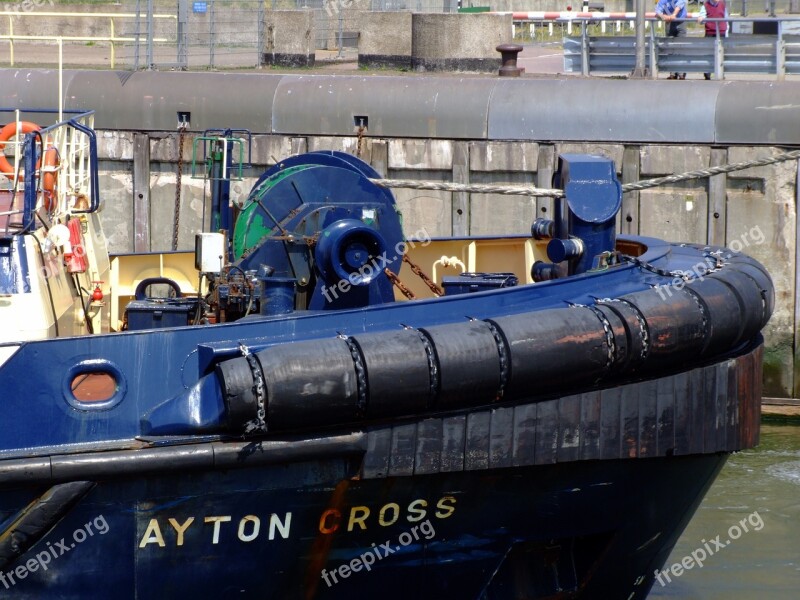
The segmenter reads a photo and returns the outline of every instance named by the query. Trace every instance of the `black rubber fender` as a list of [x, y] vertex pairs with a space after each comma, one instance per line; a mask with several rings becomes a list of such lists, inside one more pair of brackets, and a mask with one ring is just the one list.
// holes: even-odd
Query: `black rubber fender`
[[467, 407], [490, 403], [498, 398], [501, 393], [501, 359], [497, 341], [489, 324], [483, 321], [473, 320], [467, 322], [429, 327], [421, 330], [431, 341], [439, 367], [439, 393], [436, 402], [436, 408]]
[[413, 329], [357, 335], [351, 338], [359, 349], [365, 365], [367, 392], [367, 412], [370, 418], [376, 418], [409, 414], [427, 409], [437, 391], [432, 384], [431, 372], [433, 356], [427, 340], [420, 331]]
[[695, 294], [699, 301], [704, 305], [708, 320], [708, 335], [702, 354], [707, 355], [723, 352], [727, 349], [735, 347], [744, 338], [746, 322], [742, 317], [743, 306], [740, 297], [725, 281], [718, 278], [708, 276], [700, 280], [693, 281], [685, 289]]
[[596, 313], [585, 306], [572, 308], [550, 309], [523, 314], [496, 318], [492, 321], [502, 333], [509, 351], [510, 359], [510, 376], [506, 396], [513, 398], [532, 397], [543, 391], [551, 391], [567, 385], [571, 386], [577, 383], [595, 381], [605, 374], [613, 361], [609, 356], [608, 338]]
[[700, 303], [695, 295], [682, 288], [670, 285], [625, 295], [620, 298], [630, 303], [641, 313], [647, 325], [649, 340], [647, 364], [657, 363], [661, 366], [673, 364], [693, 354], [700, 355], [706, 345], [707, 317], [704, 306]]
[[256, 355], [261, 366], [267, 393], [266, 416], [269, 430], [280, 430], [331, 425], [358, 420], [362, 413], [362, 408], [359, 403], [359, 388], [353, 356], [345, 338], [341, 337], [277, 345], [263, 350]]

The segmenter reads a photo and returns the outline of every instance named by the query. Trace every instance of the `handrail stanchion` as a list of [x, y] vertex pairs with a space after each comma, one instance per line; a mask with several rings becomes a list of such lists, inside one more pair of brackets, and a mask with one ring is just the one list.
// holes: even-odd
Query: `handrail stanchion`
[[9, 24], [9, 48], [10, 66], [14, 67], [14, 40], [13, 23], [13, 19], [11, 15], [8, 16]]
[[581, 53], [582, 75], [586, 77], [590, 75], [589, 52], [589, 41], [587, 31], [587, 22], [584, 18], [581, 22]]
[[649, 30], [649, 37], [650, 45], [649, 43], [650, 72], [652, 79], [657, 79], [659, 74], [657, 41], [655, 33], [655, 28], [651, 27]]
[[716, 80], [722, 80], [724, 77], [724, 72], [723, 68], [724, 62], [724, 50], [723, 39], [720, 35], [719, 28], [717, 26], [715, 39], [714, 66], [714, 75]]
[[[778, 21], [777, 26], [776, 55], [776, 76], [778, 81], [785, 81], [786, 69], [785, 41], [783, 38], [783, 32], [782, 21]], [[774, 12], [774, 2], [772, 8]]]
[[59, 122], [63, 121], [63, 44], [63, 40], [60, 36], [58, 39], [58, 118]]

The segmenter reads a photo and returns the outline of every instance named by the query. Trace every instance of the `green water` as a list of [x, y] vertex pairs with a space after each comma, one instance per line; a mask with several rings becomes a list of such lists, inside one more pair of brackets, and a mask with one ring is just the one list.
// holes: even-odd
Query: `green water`
[[[662, 587], [657, 580], [649, 598], [674, 598], [697, 600], [800, 600], [800, 426], [763, 424], [761, 432], [761, 443], [757, 449], [736, 454], [730, 458], [679, 541], [666, 565], [677, 563], [697, 549], [704, 548], [703, 539], [713, 551], [716, 546], [709, 541], [720, 535], [719, 543], [730, 543], [707, 558], [701, 568], [694, 567], [668, 582]], [[734, 526], [741, 530], [739, 523], [744, 518], [749, 531], [730, 541], [730, 529]]]

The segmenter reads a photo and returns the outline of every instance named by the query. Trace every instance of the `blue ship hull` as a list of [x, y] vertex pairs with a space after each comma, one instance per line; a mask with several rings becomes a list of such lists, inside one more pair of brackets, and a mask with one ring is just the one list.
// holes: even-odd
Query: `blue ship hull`
[[[93, 597], [138, 598], [347, 598], [374, 594], [382, 598], [470, 598], [565, 597], [616, 598], [646, 598], [651, 573], [662, 564], [697, 504], [725, 461], [725, 455], [712, 455], [537, 466], [353, 482], [354, 464], [346, 458], [310, 461], [223, 473], [171, 473], [99, 485], [33, 550], [5, 568], [0, 582], [12, 597], [80, 599]], [[337, 535], [320, 534], [320, 519], [335, 509], [342, 513]], [[399, 506], [399, 518], [392, 525], [381, 525], [381, 508]], [[347, 573], [341, 567], [375, 556], [370, 568]], [[368, 508], [371, 514], [348, 531], [348, 520], [363, 515]], [[383, 522], [394, 520], [393, 508], [383, 511]], [[91, 523], [92, 535], [75, 537]], [[19, 565], [27, 565], [25, 578], [20, 578]]]

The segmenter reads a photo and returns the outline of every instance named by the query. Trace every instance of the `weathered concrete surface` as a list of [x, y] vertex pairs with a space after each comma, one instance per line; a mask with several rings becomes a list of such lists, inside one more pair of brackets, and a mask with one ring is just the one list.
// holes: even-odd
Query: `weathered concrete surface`
[[[754, 168], [728, 174], [726, 246], [733, 250], [739, 250], [757, 259], [767, 267], [775, 284], [776, 308], [771, 320], [764, 332], [766, 347], [764, 358], [764, 396], [785, 397], [799, 397], [800, 381], [794, 380], [794, 334], [797, 327], [794, 306], [796, 291], [795, 273], [797, 222], [796, 192], [797, 165], [793, 161], [770, 166]], [[753, 148], [735, 147], [729, 149], [728, 155], [731, 162], [740, 162], [775, 155], [779, 150], [772, 148]]]
[[358, 66], [364, 68], [410, 69], [412, 65], [412, 14], [408, 12], [368, 12], [363, 12], [359, 17], [360, 34], [358, 44]]
[[[470, 182], [498, 185], [536, 185], [536, 173], [539, 156], [539, 147], [537, 143], [526, 142], [515, 144], [492, 142], [474, 142], [469, 144], [470, 150]], [[534, 197], [513, 196], [494, 194], [470, 194], [470, 234], [475, 235], [518, 234], [529, 233], [531, 224], [537, 213], [537, 201]]]
[[[662, 186], [640, 192], [639, 218], [640, 222], [638, 234], [671, 240], [687, 238], [702, 243], [707, 243], [707, 193], [705, 180], [694, 180], [667, 186]], [[709, 167], [710, 148], [697, 146], [644, 146], [640, 153], [640, 167], [639, 180], [663, 176], [669, 174]]]
[[416, 13], [412, 15], [412, 69], [419, 71], [449, 71], [490, 72], [500, 68], [500, 56], [496, 49], [496, 45], [513, 41], [512, 18], [510, 14], [503, 15], [483, 13], [473, 14], [438, 14]]
[[315, 34], [314, 12], [307, 10], [271, 10], [266, 12], [265, 19], [265, 31], [264, 64], [286, 67], [309, 67], [314, 65], [315, 59], [315, 48], [314, 44]]

